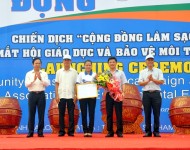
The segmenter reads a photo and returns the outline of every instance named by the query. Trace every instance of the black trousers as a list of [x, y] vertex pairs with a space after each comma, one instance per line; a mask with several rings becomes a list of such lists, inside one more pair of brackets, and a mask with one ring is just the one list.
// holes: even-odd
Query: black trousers
[[64, 118], [65, 116], [66, 104], [67, 106], [69, 118], [69, 123], [68, 134], [73, 134], [74, 132], [74, 111], [75, 105], [73, 101], [73, 99], [67, 99], [61, 98], [59, 104], [58, 103], [59, 111], [59, 123], [60, 129], [59, 133], [61, 133], [65, 134], [65, 123]]
[[29, 133], [33, 133], [34, 131], [35, 119], [36, 107], [38, 111], [38, 121], [39, 119], [38, 126], [38, 134], [43, 134], [44, 122], [44, 118], [46, 103], [45, 95], [44, 91], [43, 91], [39, 93], [31, 92], [29, 93], [28, 100], [29, 115], [28, 124]]
[[143, 102], [145, 118], [145, 132], [148, 133], [152, 133], [151, 126], [151, 114], [153, 109], [154, 121], [154, 131], [155, 133], [159, 133], [160, 117], [160, 112], [162, 100], [161, 98], [160, 91], [150, 92], [148, 92], [144, 91], [143, 94]]
[[109, 94], [109, 91], [106, 95], [106, 105], [107, 121], [107, 131], [110, 133], [114, 133], [113, 128], [113, 110], [115, 106], [115, 109], [117, 121], [117, 129], [116, 133], [123, 133], [123, 129], [122, 114], [122, 102], [118, 102], [114, 101]]
[[[95, 110], [96, 102], [96, 98], [86, 98], [88, 99], [83, 99], [79, 100], [80, 106], [82, 117], [83, 132], [86, 133], [92, 133], [94, 128], [94, 122]], [[87, 111], [89, 114], [89, 125], [87, 125]]]

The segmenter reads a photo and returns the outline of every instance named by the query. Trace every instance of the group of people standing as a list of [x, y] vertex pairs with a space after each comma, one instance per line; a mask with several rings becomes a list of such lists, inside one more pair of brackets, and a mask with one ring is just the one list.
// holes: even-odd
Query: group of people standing
[[[63, 68], [59, 69], [56, 73], [55, 82], [55, 98], [58, 104], [59, 112], [59, 126], [60, 128], [58, 136], [60, 137], [65, 136], [65, 124], [64, 119], [66, 107], [68, 109], [69, 121], [68, 136], [74, 136], [74, 112], [75, 104], [77, 100], [77, 95], [76, 84], [88, 83], [92, 83], [95, 77], [96, 77], [96, 73], [92, 72], [92, 61], [87, 59], [84, 63], [85, 71], [78, 74], [76, 70], [71, 67], [71, 56], [66, 54], [63, 58]], [[154, 68], [154, 55], [148, 55], [145, 59], [146, 65], [147, 63], [147, 68], [141, 71], [139, 75], [139, 85], [143, 87], [143, 94], [142, 99], [144, 108], [145, 120], [145, 134], [143, 137], [152, 137], [151, 122], [151, 114], [153, 109], [154, 119], [154, 128], [153, 135], [156, 137], [160, 137], [159, 130], [159, 120], [160, 116], [161, 100], [160, 92], [161, 90], [159, 85], [164, 83], [163, 74], [161, 70], [157, 68]], [[30, 71], [26, 74], [25, 81], [25, 86], [29, 89], [28, 104], [29, 111], [28, 126], [29, 133], [28, 131], [27, 137], [33, 137], [34, 131], [35, 117], [36, 109], [37, 107], [39, 120], [38, 124], [38, 128], [37, 132], [39, 137], [44, 137], [43, 131], [44, 125], [44, 117], [46, 101], [45, 98], [45, 89], [49, 84], [48, 76], [46, 72], [45, 72], [40, 69], [42, 63], [40, 58], [34, 58], [32, 62], [34, 69]], [[122, 101], [115, 101], [108, 91], [106, 91], [106, 102], [107, 124], [107, 128], [108, 134], [104, 137], [114, 137], [113, 122], [113, 109], [115, 108], [116, 115], [117, 121], [117, 129], [116, 131], [117, 137], [123, 137], [122, 105]], [[94, 127], [94, 123], [96, 102], [96, 98], [86, 98], [79, 101], [82, 119], [82, 123], [84, 135], [84, 137], [92, 137]], [[117, 69], [117, 57], [109, 57], [108, 60], [109, 71], [114, 77], [120, 81], [120, 89], [124, 96], [125, 90], [125, 85], [127, 81], [125, 74], [123, 71]], [[89, 122], [87, 122], [88, 118], [89, 116]]]

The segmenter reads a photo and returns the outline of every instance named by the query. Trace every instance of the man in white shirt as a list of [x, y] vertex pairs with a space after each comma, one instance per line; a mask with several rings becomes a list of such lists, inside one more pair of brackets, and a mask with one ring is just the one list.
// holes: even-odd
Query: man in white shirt
[[32, 61], [32, 62], [34, 69], [28, 72], [27, 73], [25, 77], [25, 85], [28, 89], [29, 91], [28, 102], [29, 112], [28, 127], [29, 131], [27, 137], [33, 137], [35, 120], [36, 106], [38, 110], [38, 116], [39, 120], [38, 127], [38, 137], [44, 137], [43, 133], [44, 123], [44, 116], [46, 103], [45, 94], [45, 87], [46, 87], [50, 84], [47, 73], [41, 70], [41, 63], [42, 63], [40, 58], [34, 58]]
[[[107, 122], [107, 127], [108, 135], [107, 133], [106, 137], [114, 137], [113, 124], [113, 110], [115, 106], [115, 109], [117, 121], [117, 129], [116, 133], [118, 137], [123, 137], [123, 128], [122, 111], [122, 101], [115, 101], [111, 95], [110, 96], [110, 92], [107, 92], [106, 97], [106, 104]], [[127, 83], [127, 80], [124, 72], [116, 68], [117, 64], [117, 60], [116, 57], [109, 57], [108, 60], [109, 70], [112, 75], [118, 80], [120, 81], [120, 91], [121, 89], [123, 96], [125, 92], [125, 83]]]
[[77, 76], [78, 75], [77, 71], [72, 68], [71, 67], [71, 56], [69, 55], [65, 55], [63, 59], [63, 68], [59, 69], [56, 73], [55, 84], [55, 88], [56, 100], [58, 104], [59, 110], [59, 124], [60, 128], [58, 136], [64, 136], [65, 134], [65, 125], [64, 118], [65, 114], [66, 106], [67, 105], [69, 117], [69, 121], [68, 136], [74, 136], [74, 110], [76, 98], [76, 93], [75, 88]]
[[151, 122], [151, 113], [153, 109], [154, 119], [154, 132], [153, 130], [154, 137], [161, 137], [159, 133], [160, 117], [160, 113], [161, 105], [162, 101], [160, 93], [161, 90], [160, 85], [164, 83], [164, 81], [163, 74], [161, 70], [157, 68], [154, 68], [154, 56], [150, 54], [148, 55], [147, 55], [145, 59], [147, 67], [148, 68], [146, 68], [140, 72], [139, 77], [139, 81], [138, 81], [140, 86], [143, 86], [142, 90], [143, 92], [143, 99], [142, 97], [143, 102], [145, 118], [145, 135], [142, 137], [152, 137]]

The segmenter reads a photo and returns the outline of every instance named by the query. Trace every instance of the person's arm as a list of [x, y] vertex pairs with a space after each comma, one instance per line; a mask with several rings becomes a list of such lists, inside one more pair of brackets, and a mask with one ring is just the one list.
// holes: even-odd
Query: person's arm
[[145, 86], [146, 85], [150, 82], [149, 78], [150, 76], [145, 80], [144, 81], [142, 70], [139, 74], [138, 84], [141, 86]]
[[61, 102], [60, 101], [59, 94], [58, 93], [59, 83], [57, 82], [55, 82], [55, 98], [57, 103]]
[[[77, 84], [76, 85], [75, 83], [74, 90], [74, 95], [73, 102], [76, 103], [77, 101]], [[80, 84], [81, 80], [81, 74], [78, 75], [78, 73], [76, 71], [75, 78], [76, 84], [77, 82], [77, 80]]]
[[58, 93], [59, 85], [59, 71], [56, 72], [55, 83], [55, 98], [57, 103], [59, 103], [60, 102], [60, 98]]
[[44, 72], [42, 77], [41, 75], [41, 79], [38, 80], [41, 80], [43, 85], [45, 86], [49, 86], [50, 84], [50, 79], [49, 81], [48, 76], [46, 72]]
[[159, 85], [164, 83], [164, 79], [163, 74], [161, 70], [158, 70], [158, 75], [159, 73], [158, 79], [154, 79], [151, 74], [150, 80], [154, 82], [155, 84]]
[[82, 82], [82, 75], [83, 74], [79, 73], [76, 78], [76, 83], [79, 84]]
[[25, 77], [25, 86], [28, 87], [29, 87], [36, 81], [37, 77], [35, 74], [34, 78], [31, 78], [31, 76], [29, 72], [28, 72]]
[[155, 84], [159, 85], [164, 83], [164, 80], [162, 80], [152, 79], [151, 82], [152, 80]]
[[74, 97], [73, 99], [74, 105], [77, 101], [77, 84], [75, 84], [74, 91]]
[[144, 86], [148, 84], [150, 81], [148, 80], [146, 81], [142, 81], [137, 83], [141, 86]]
[[122, 90], [123, 96], [126, 91], [126, 87], [124, 83], [122, 86]]
[[122, 92], [121, 90], [123, 98], [124, 98], [126, 92], [126, 88], [125, 84], [127, 84], [127, 79], [125, 74], [122, 70], [121, 79], [121, 85], [122, 83], [121, 88]]

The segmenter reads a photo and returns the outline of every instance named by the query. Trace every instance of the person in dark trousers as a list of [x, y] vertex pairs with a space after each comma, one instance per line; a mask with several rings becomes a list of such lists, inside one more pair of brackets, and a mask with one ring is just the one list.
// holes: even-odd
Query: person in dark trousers
[[78, 74], [76, 70], [72, 68], [71, 67], [71, 56], [69, 55], [64, 55], [63, 60], [63, 68], [59, 69], [56, 73], [55, 84], [55, 88], [56, 100], [58, 104], [59, 112], [59, 126], [60, 128], [58, 136], [60, 137], [65, 135], [65, 123], [64, 119], [66, 107], [67, 106], [69, 118], [69, 125], [68, 132], [68, 136], [74, 136], [74, 111], [76, 99], [76, 93], [75, 88], [77, 76]]
[[[96, 99], [95, 97], [93, 98], [89, 98], [81, 99], [79, 100], [80, 106], [82, 117], [82, 123], [83, 127], [84, 137], [92, 137], [92, 135], [94, 127], [94, 119], [95, 113]], [[92, 83], [96, 75], [96, 73], [92, 72], [92, 61], [88, 60], [84, 62], [84, 64], [85, 72], [80, 72], [77, 78], [77, 84], [88, 83]], [[89, 119], [89, 124], [87, 124], [87, 113], [88, 111]]]
[[[118, 137], [123, 137], [123, 131], [122, 114], [122, 101], [115, 101], [110, 95], [109, 90], [106, 95], [106, 104], [107, 122], [107, 127], [108, 135], [107, 133], [106, 137], [114, 137], [113, 124], [113, 110], [115, 106], [116, 117], [117, 119], [117, 129], [116, 133]], [[116, 68], [117, 64], [117, 60], [116, 57], [110, 57], [109, 56], [108, 61], [109, 70], [113, 77], [114, 77], [120, 81], [120, 89], [124, 96], [125, 88], [125, 83], [127, 83], [126, 77], [123, 71], [119, 70]]]
[[41, 70], [40, 71], [42, 62], [40, 58], [34, 58], [32, 61], [33, 67], [34, 69], [28, 72], [27, 73], [25, 77], [25, 85], [28, 89], [29, 90], [28, 101], [29, 114], [28, 125], [28, 129], [29, 131], [27, 137], [33, 137], [34, 131], [35, 117], [36, 109], [37, 107], [38, 113], [38, 117], [39, 121], [38, 124], [38, 128], [37, 133], [38, 131], [38, 137], [44, 137], [43, 133], [44, 123], [44, 116], [46, 104], [45, 93], [45, 87], [46, 87], [50, 84], [47, 73]]
[[163, 73], [160, 69], [156, 68], [154, 68], [154, 56], [150, 54], [146, 56], [145, 60], [147, 67], [148, 68], [146, 68], [140, 72], [139, 77], [139, 81], [138, 81], [140, 86], [143, 86], [142, 90], [143, 92], [143, 97], [142, 97], [144, 109], [145, 119], [145, 135], [142, 137], [152, 137], [151, 120], [151, 116], [153, 110], [154, 120], [154, 129], [153, 133], [154, 137], [161, 137], [159, 133], [160, 119], [160, 112], [162, 100], [160, 93], [161, 90], [160, 85], [164, 83], [164, 80]]

